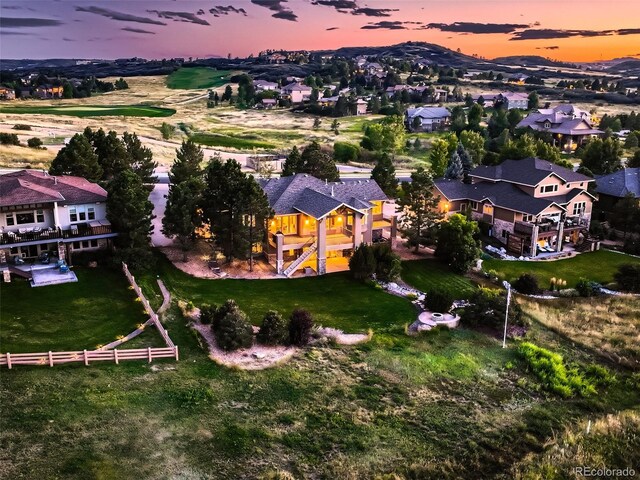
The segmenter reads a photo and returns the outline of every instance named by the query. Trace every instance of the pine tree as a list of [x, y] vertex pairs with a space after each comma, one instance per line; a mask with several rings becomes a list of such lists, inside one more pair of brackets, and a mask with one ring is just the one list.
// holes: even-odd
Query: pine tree
[[322, 180], [335, 181], [339, 180], [339, 173], [334, 160], [332, 156], [323, 150], [319, 144], [314, 141], [302, 150], [301, 154], [295, 146], [291, 151], [283, 167], [282, 176], [289, 176], [298, 173], [306, 173]]
[[463, 169], [463, 179], [465, 183], [470, 183], [471, 180], [469, 176], [470, 172], [474, 166], [473, 160], [469, 153], [466, 149], [462, 144], [463, 143], [458, 143], [456, 152], [460, 159]]
[[71, 139], [58, 153], [50, 166], [49, 173], [52, 175], [71, 175], [83, 177], [90, 181], [96, 182], [102, 179], [102, 169], [99, 164], [97, 155], [95, 153], [91, 144], [85, 135], [81, 134], [76, 134]]
[[301, 158], [300, 153], [297, 147], [298, 146], [294, 146], [287, 157], [283, 166], [281, 176], [291, 176], [300, 171], [301, 167]]
[[183, 252], [183, 261], [187, 262], [187, 253], [192, 247], [195, 236], [195, 230], [201, 226], [201, 218], [199, 212], [199, 206], [203, 183], [200, 178], [192, 177], [180, 183], [171, 185], [167, 198], [167, 202], [164, 216], [162, 220], [162, 233], [168, 237], [172, 238], [176, 238]]
[[376, 164], [371, 173], [371, 178], [376, 181], [385, 194], [392, 198], [396, 196], [398, 184], [392, 159], [388, 154], [382, 153], [377, 156]]
[[456, 180], [462, 179], [464, 175], [464, 169], [461, 158], [457, 151], [452, 154], [449, 160], [449, 162], [444, 175], [446, 179]]
[[133, 170], [141, 179], [144, 184], [153, 184], [157, 182], [157, 178], [153, 174], [159, 163], [153, 161], [153, 155], [150, 149], [146, 147], [144, 147], [135, 133], [131, 134], [125, 132], [123, 136], [124, 143], [129, 159], [130, 166]]
[[448, 151], [448, 143], [442, 139], [436, 139], [431, 146], [430, 157], [431, 167], [434, 177], [438, 178], [444, 176], [447, 168], [449, 158]]
[[103, 171], [102, 177], [104, 181], [109, 181], [122, 171], [130, 168], [130, 160], [123, 140], [119, 138], [117, 132], [113, 131], [106, 132], [101, 128], [93, 134], [92, 144], [98, 157], [98, 161]]
[[201, 166], [204, 156], [203, 152], [199, 145], [195, 144], [192, 140], [187, 140], [182, 143], [180, 149], [176, 150], [176, 157], [169, 173], [169, 180], [171, 184], [178, 184], [191, 178], [199, 177], [202, 173]]

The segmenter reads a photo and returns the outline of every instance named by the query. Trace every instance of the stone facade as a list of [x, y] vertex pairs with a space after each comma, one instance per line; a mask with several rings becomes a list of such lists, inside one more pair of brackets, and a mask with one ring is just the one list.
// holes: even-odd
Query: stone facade
[[494, 218], [492, 229], [492, 236], [499, 240], [502, 243], [507, 244], [507, 235], [502, 232], [514, 233], [514, 224], [503, 220], [496, 219]]

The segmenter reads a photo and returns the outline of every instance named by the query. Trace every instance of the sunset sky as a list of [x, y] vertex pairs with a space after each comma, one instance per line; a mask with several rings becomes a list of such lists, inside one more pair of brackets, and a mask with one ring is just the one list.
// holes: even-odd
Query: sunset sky
[[243, 56], [266, 49], [331, 49], [343, 46], [388, 45], [410, 40], [430, 42], [489, 58], [516, 54], [539, 55], [563, 60], [592, 61], [624, 56], [640, 57], [640, 0], [493, 0], [489, 1], [471, 0], [252, 0], [228, 1], [142, 0], [0, 0], [0, 58], [113, 58], [137, 56], [148, 58], [176, 57]]

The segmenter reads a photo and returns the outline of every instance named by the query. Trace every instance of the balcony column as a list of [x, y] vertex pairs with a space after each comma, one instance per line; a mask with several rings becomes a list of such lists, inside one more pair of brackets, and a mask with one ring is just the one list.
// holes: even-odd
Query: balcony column
[[366, 228], [364, 232], [364, 239], [363, 243], [367, 244], [371, 244], [372, 242], [373, 219], [373, 214], [371, 208], [367, 213], [365, 217], [366, 219]]
[[397, 235], [397, 218], [395, 215], [391, 217], [391, 221], [390, 240], [391, 244], [393, 245], [396, 239]]
[[54, 202], [53, 214], [54, 216], [54, 224], [56, 229], [60, 228], [59, 214], [58, 211], [58, 203], [56, 202]]
[[362, 242], [362, 222], [363, 214], [359, 212], [354, 212], [353, 229], [353, 245], [354, 249], [358, 247]]
[[322, 275], [326, 273], [326, 217], [318, 220], [317, 221], [317, 274]]
[[538, 244], [537, 246], [538, 237], [539, 227], [536, 223], [532, 226], [531, 239], [531, 254], [533, 257], [537, 256], [537, 250]]
[[284, 260], [283, 262], [284, 240], [284, 235], [279, 232], [275, 234], [276, 240], [276, 269], [278, 274], [283, 274], [283, 268]]
[[559, 222], [558, 235], [556, 250], [556, 251], [561, 253], [564, 240], [564, 223], [565, 219], [561, 218]]

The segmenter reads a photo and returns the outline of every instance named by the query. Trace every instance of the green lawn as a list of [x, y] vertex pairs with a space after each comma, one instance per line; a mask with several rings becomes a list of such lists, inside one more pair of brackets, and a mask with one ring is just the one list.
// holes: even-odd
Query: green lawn
[[167, 78], [166, 82], [168, 88], [175, 89], [201, 89], [218, 87], [224, 85], [227, 81], [232, 71], [226, 70], [218, 70], [206, 67], [194, 67], [192, 68], [181, 68], [170, 74]]
[[209, 146], [219, 146], [239, 149], [249, 149], [253, 148], [272, 149], [276, 147], [276, 145], [272, 143], [257, 139], [238, 136], [232, 136], [214, 133], [195, 133], [190, 136], [190, 139], [199, 144]]
[[434, 259], [426, 259], [428, 260], [406, 261], [402, 263], [402, 279], [408, 284], [424, 292], [428, 292], [432, 288], [436, 287], [448, 290], [453, 295], [455, 299], [464, 299], [469, 298], [475, 288], [474, 284], [468, 279], [451, 271], [448, 266]]
[[145, 105], [123, 105], [119, 106], [115, 105], [106, 106], [98, 105], [93, 106], [87, 105], [80, 105], [74, 106], [70, 105], [62, 106], [6, 106], [0, 107], [0, 113], [11, 114], [35, 114], [60, 115], [82, 117], [115, 116], [148, 117], [167, 117], [175, 114], [176, 110], [168, 108], [157, 107]]
[[118, 335], [126, 335], [135, 329], [137, 324], [147, 321], [141, 304], [135, 301], [135, 294], [130, 290], [123, 274], [118, 271], [76, 268], [79, 282], [33, 288], [24, 280], [1, 285], [2, 297], [0, 305], [0, 352], [24, 353], [54, 350], [72, 350], [93, 349], [99, 344], [105, 344], [115, 340]]
[[265, 313], [270, 309], [274, 309], [287, 316], [296, 308], [305, 308], [312, 313], [317, 323], [327, 326], [339, 328], [349, 332], [366, 332], [369, 327], [375, 330], [393, 328], [398, 329], [415, 320], [417, 313], [408, 300], [393, 296], [354, 280], [347, 273], [331, 274], [323, 276], [297, 279], [245, 280], [226, 279], [222, 280], [201, 279], [190, 276], [176, 268], [163, 257], [159, 257], [158, 269], [150, 274], [135, 276], [152, 299], [158, 299], [157, 294], [156, 273], [160, 276], [175, 297], [191, 301], [197, 306], [203, 303], [219, 304], [228, 299], [234, 299], [247, 312], [253, 324], [260, 324]]
[[640, 264], [640, 259], [638, 258], [605, 250], [600, 250], [595, 252], [584, 253], [568, 259], [553, 261], [508, 261], [495, 259], [485, 260], [483, 266], [484, 271], [495, 270], [503, 278], [511, 282], [518, 278], [522, 273], [530, 273], [536, 276], [543, 287], [549, 284], [551, 278], [560, 278], [566, 281], [568, 287], [573, 288], [581, 277], [604, 284], [612, 282], [615, 273], [620, 265], [627, 263]]

